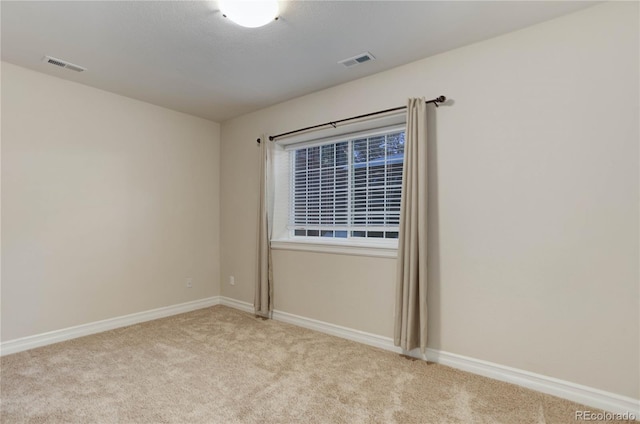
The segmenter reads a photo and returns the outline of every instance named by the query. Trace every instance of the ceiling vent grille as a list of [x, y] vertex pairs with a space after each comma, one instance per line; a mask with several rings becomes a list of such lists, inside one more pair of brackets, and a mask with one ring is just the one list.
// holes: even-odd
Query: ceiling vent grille
[[82, 72], [86, 70], [84, 67], [77, 65], [71, 63], [64, 60], [59, 59], [49, 56], [45, 56], [43, 59], [44, 62], [50, 64], [77, 72]]
[[338, 62], [346, 67], [351, 67], [359, 65], [376, 59], [370, 52], [365, 52], [353, 57], [342, 60]]

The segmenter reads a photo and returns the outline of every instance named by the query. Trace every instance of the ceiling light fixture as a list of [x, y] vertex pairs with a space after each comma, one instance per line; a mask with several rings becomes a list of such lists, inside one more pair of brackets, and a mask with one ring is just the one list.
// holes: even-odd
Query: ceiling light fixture
[[228, 18], [239, 25], [250, 28], [254, 28], [263, 26], [274, 20], [278, 19], [279, 6], [277, 0], [252, 0], [248, 1], [242, 0], [219, 0], [218, 3], [223, 16]]

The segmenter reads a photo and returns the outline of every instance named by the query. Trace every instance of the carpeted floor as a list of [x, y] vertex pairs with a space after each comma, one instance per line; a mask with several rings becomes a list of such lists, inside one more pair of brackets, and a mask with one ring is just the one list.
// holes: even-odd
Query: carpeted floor
[[393, 353], [275, 321], [266, 321], [224, 306], [217, 306], [2, 357], [0, 364], [0, 422], [5, 423], [368, 423], [574, 423], [576, 411], [593, 409], [519, 387], [427, 362], [407, 359]]

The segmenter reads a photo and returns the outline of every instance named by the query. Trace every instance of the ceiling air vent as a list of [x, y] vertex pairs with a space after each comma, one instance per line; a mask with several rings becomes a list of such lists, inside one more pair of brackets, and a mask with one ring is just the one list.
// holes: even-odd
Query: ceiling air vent
[[45, 56], [43, 59], [44, 62], [47, 63], [63, 68], [64, 68], [75, 71], [76, 72], [82, 72], [86, 70], [87, 69], [81, 66], [77, 65], [76, 65], [66, 61], [49, 56]]
[[371, 53], [365, 52], [353, 57], [342, 60], [338, 62], [346, 67], [351, 67], [374, 60], [376, 59]]

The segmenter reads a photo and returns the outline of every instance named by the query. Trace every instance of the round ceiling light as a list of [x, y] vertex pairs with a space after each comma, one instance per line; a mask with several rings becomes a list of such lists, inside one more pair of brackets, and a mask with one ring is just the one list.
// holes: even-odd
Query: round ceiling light
[[253, 28], [263, 26], [276, 19], [277, 19], [279, 8], [277, 0], [251, 0], [247, 1], [243, 0], [219, 0], [218, 4], [223, 15], [239, 25], [246, 27]]

